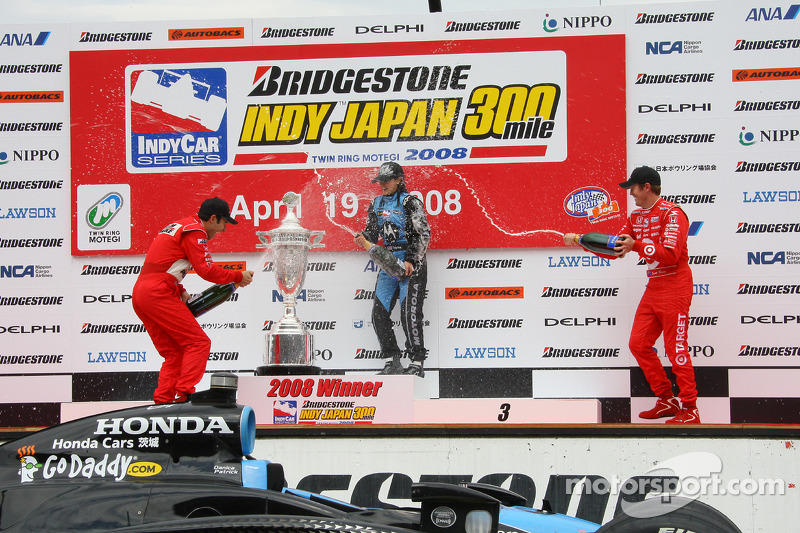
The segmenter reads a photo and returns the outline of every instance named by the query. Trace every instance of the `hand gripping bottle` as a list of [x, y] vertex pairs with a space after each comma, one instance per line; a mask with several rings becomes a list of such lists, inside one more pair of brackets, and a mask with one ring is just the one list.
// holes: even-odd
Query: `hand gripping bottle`
[[227, 284], [221, 284], [213, 285], [200, 293], [192, 296], [186, 303], [193, 315], [198, 317], [225, 302], [237, 288], [236, 283], [229, 283]]
[[404, 262], [382, 246], [367, 241], [367, 245], [364, 247], [368, 252], [375, 263], [377, 265], [389, 275], [399, 280], [405, 279], [405, 266]]

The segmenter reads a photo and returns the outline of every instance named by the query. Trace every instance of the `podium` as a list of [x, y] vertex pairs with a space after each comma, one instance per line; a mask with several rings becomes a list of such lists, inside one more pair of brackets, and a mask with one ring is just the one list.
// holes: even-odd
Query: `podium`
[[296, 424], [301, 425], [342, 424], [437, 425], [448, 424], [595, 424], [601, 421], [600, 402], [596, 399], [544, 399], [522, 398], [444, 399], [430, 397], [429, 389], [423, 378], [401, 375], [309, 375], [305, 376], [244, 376], [239, 378], [238, 403], [251, 406], [256, 413], [256, 424], [262, 425]]

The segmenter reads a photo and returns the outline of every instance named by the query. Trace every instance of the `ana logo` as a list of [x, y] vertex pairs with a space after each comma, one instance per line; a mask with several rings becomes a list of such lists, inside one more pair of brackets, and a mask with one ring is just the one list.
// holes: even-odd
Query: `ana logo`
[[746, 21], [762, 21], [785, 20], [793, 20], [797, 18], [798, 12], [800, 9], [800, 4], [791, 5], [783, 14], [781, 7], [767, 8], [752, 8], [749, 12], [745, 20]]
[[559, 30], [558, 23], [556, 19], [549, 16], [549, 14], [546, 14], [543, 23], [543, 28], [545, 32], [551, 33], [555, 32]]
[[120, 194], [113, 192], [106, 195], [89, 209], [86, 214], [86, 223], [94, 229], [101, 229], [107, 226], [119, 211], [123, 204], [123, 199]]
[[751, 146], [757, 142], [756, 138], [754, 133], [747, 131], [745, 127], [741, 127], [742, 131], [739, 134], [739, 143], [744, 146]]
[[23, 34], [22, 33], [18, 34], [10, 33], [12, 34], [4, 34], [2, 38], [0, 38], [0, 46], [39, 46], [44, 45], [50, 36], [50, 32], [40, 32], [34, 41], [33, 34], [29, 33]]
[[227, 161], [227, 81], [225, 69], [220, 68], [196, 68], [190, 69], [128, 70], [131, 91], [129, 99], [129, 136], [130, 163], [134, 168], [160, 170], [166, 167], [199, 167], [224, 165]]

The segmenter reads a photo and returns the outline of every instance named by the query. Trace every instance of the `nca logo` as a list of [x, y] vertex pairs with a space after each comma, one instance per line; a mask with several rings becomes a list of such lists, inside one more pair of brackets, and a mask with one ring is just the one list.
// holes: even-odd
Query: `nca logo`
[[764, 251], [766, 252], [748, 252], [747, 257], [747, 264], [750, 265], [754, 264], [757, 265], [768, 265], [777, 263], [786, 264], [786, 252], [782, 251], [774, 252]]
[[172, 416], [168, 417], [140, 417], [118, 418], [101, 418], [97, 420], [97, 426], [94, 435], [118, 435], [122, 434], [131, 435], [149, 434], [153, 435], [164, 434], [233, 434], [225, 419], [219, 416]]
[[646, 42], [646, 55], [668, 55], [674, 53], [683, 54], [683, 41], [662, 41], [660, 42]]

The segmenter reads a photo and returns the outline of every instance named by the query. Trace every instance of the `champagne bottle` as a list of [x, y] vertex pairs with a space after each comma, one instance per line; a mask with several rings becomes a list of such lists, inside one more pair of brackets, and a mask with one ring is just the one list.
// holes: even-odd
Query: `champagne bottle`
[[194, 317], [198, 317], [225, 302], [236, 289], [237, 285], [234, 283], [222, 284], [213, 285], [200, 293], [192, 296], [186, 303]]
[[616, 258], [617, 256], [614, 249], [620, 237], [616, 235], [612, 235], [596, 232], [591, 232], [579, 236], [579, 244], [587, 250], [600, 254]]
[[389, 275], [399, 280], [405, 279], [405, 266], [404, 262], [382, 246], [366, 241], [367, 243], [364, 247], [368, 252], [375, 263]]

